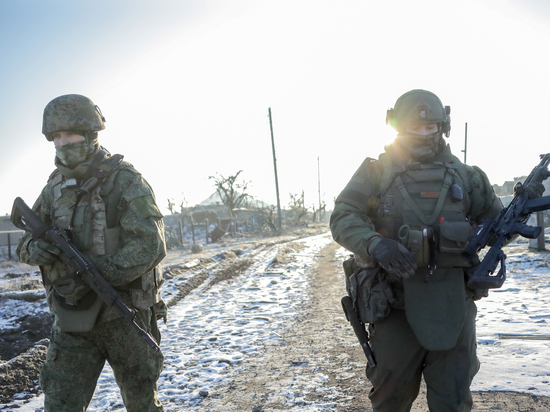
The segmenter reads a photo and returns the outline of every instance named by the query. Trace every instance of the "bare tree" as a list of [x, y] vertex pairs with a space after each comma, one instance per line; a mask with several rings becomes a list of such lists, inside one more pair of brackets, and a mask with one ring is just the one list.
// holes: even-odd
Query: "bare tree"
[[209, 179], [214, 180], [214, 184], [217, 192], [225, 206], [229, 209], [230, 215], [233, 219], [234, 215], [234, 210], [246, 204], [247, 199], [249, 195], [246, 191], [250, 182], [245, 182], [244, 179], [241, 183], [237, 183], [237, 179], [242, 170], [233, 175], [226, 177], [217, 173], [217, 176], [209, 176]]
[[[182, 201], [181, 201], [179, 206], [180, 208], [180, 213], [183, 215], [186, 210], [187, 210], [188, 206], [188, 202], [185, 196], [184, 195]], [[181, 194], [183, 195], [183, 193]]]
[[170, 212], [170, 214], [172, 214], [176, 213], [174, 207], [175, 209], [175, 204], [171, 199], [167, 199], [168, 201], [168, 209]]
[[266, 228], [272, 232], [277, 232], [277, 227], [275, 223], [276, 210], [276, 206], [266, 206], [264, 207], [259, 207], [255, 209], [258, 217], [258, 222], [261, 230]]
[[295, 194], [289, 193], [291, 199], [289, 203], [289, 209], [293, 218], [292, 224], [297, 226], [300, 222], [301, 218], [305, 216], [309, 210], [305, 207], [304, 194], [303, 190], [301, 194]]

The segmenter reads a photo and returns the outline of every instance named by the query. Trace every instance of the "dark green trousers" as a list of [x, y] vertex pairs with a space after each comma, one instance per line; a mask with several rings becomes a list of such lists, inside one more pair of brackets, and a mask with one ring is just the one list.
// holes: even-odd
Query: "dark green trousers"
[[367, 376], [373, 386], [369, 396], [375, 412], [409, 412], [419, 392], [422, 374], [427, 386], [427, 399], [430, 412], [461, 412], [470, 411], [473, 403], [470, 388], [471, 381], [479, 369], [479, 363], [476, 353], [475, 320], [477, 309], [472, 299], [466, 300], [466, 320], [455, 347], [444, 351], [428, 351], [420, 345], [407, 321], [405, 311], [392, 310], [388, 317], [370, 327], [371, 335], [371, 344], [377, 364], [374, 368], [367, 367]]
[[[139, 335], [126, 319], [121, 318], [98, 324], [90, 332], [74, 333], [64, 333], [54, 324], [45, 362], [41, 371], [40, 384], [45, 396], [45, 412], [80, 412], [86, 410], [92, 398], [98, 379], [106, 361], [110, 364], [121, 392], [122, 398], [128, 412], [158, 412], [164, 410], [157, 396], [156, 384], [163, 366], [164, 358], [161, 352], [156, 353]], [[136, 321], [145, 331], [151, 332], [151, 310], [139, 312], [136, 316]]]

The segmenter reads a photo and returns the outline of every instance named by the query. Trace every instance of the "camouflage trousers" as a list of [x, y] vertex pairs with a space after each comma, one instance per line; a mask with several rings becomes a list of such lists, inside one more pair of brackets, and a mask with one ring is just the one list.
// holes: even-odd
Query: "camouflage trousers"
[[430, 411], [465, 412], [471, 410], [473, 402], [470, 390], [471, 383], [480, 366], [476, 353], [475, 320], [477, 309], [472, 299], [466, 301], [466, 320], [455, 347], [449, 350], [439, 351], [428, 351], [420, 345], [408, 323], [404, 310], [392, 310], [388, 317], [371, 326], [371, 344], [377, 365], [373, 368], [367, 366], [367, 376], [373, 385], [369, 395], [375, 412], [409, 412], [418, 394], [423, 375], [427, 386], [427, 400]]
[[[121, 318], [98, 324], [90, 332], [72, 333], [63, 333], [54, 321], [53, 329], [45, 361], [40, 376], [40, 385], [45, 395], [45, 412], [80, 412], [86, 410], [92, 398], [98, 379], [106, 360], [112, 368], [124, 403], [128, 412], [155, 412], [164, 410], [157, 396], [156, 383], [163, 367], [164, 357], [161, 352], [157, 353], [142, 339], [126, 319]], [[145, 330], [151, 332], [151, 310], [137, 313], [136, 322]]]

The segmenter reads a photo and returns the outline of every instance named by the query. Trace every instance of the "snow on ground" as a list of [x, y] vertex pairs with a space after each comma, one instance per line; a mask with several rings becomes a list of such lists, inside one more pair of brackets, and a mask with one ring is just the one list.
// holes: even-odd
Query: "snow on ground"
[[506, 249], [507, 257], [507, 279], [502, 288], [490, 291], [489, 296], [477, 302], [478, 309], [477, 324], [478, 356], [481, 362], [481, 369], [474, 379], [472, 389], [476, 391], [493, 390], [501, 390], [527, 392], [539, 395], [550, 396], [550, 270], [549, 263], [550, 253], [529, 250], [524, 242], [512, 244]]
[[[306, 247], [295, 253], [295, 260], [285, 267], [273, 269], [269, 266], [278, 248], [266, 248], [254, 254], [255, 263], [242, 275], [229, 282], [222, 282], [208, 289], [208, 281], [170, 309], [168, 324], [160, 326], [163, 337], [161, 345], [166, 358], [165, 367], [159, 381], [159, 396], [168, 411], [193, 410], [207, 392], [213, 394], [215, 387], [240, 371], [240, 366], [247, 357], [261, 356], [264, 345], [279, 345], [281, 341], [280, 330], [294, 318], [300, 305], [306, 300], [310, 274], [318, 251], [332, 240], [328, 234], [301, 240]], [[501, 289], [491, 291], [489, 297], [477, 302], [478, 308], [477, 332], [478, 340], [478, 353], [482, 366], [472, 385], [472, 390], [510, 390], [550, 396], [550, 282], [549, 253], [529, 251], [525, 242], [511, 244], [507, 249], [508, 279]], [[317, 411], [331, 409], [330, 396], [336, 389], [327, 387], [327, 377], [320, 374], [312, 381], [304, 382], [301, 388], [298, 379], [285, 395], [289, 399], [288, 406], [301, 411]], [[96, 412], [123, 410], [122, 402], [110, 367], [106, 366], [101, 376], [89, 411]], [[37, 396], [14, 407], [0, 404], [1, 411], [42, 412], [43, 396]], [[299, 402], [300, 394], [296, 387], [303, 391], [327, 392], [326, 403], [304, 405]], [[18, 303], [0, 301], [0, 327], [9, 327], [10, 313]], [[43, 304], [28, 304], [35, 310], [44, 310]], [[168, 281], [164, 293], [174, 293]], [[346, 255], [342, 248], [338, 255]]]
[[[43, 312], [50, 311], [45, 299], [45, 294], [43, 290], [33, 292], [33, 294], [44, 296], [44, 298], [36, 302], [30, 302], [22, 300], [8, 299], [0, 299], [0, 330], [16, 329], [19, 326], [16, 322], [20, 317], [26, 314], [30, 314], [34, 315]], [[4, 260], [0, 273], [4, 273], [0, 280], [0, 290], [12, 291], [16, 291], [20, 290], [21, 278], [14, 276], [19, 276], [25, 273], [25, 282], [33, 281], [36, 282], [41, 282], [41, 277], [40, 272], [36, 271], [27, 275], [29, 269], [34, 270], [34, 267], [29, 266], [18, 263], [11, 264]], [[12, 274], [9, 277], [6, 273]]]
[[[245, 358], [260, 355], [264, 345], [279, 345], [282, 337], [276, 332], [296, 316], [296, 310], [307, 298], [308, 281], [315, 258], [320, 249], [331, 241], [330, 235], [326, 234], [301, 240], [305, 247], [292, 255], [296, 258], [283, 269], [269, 267], [277, 252], [278, 248], [267, 248], [254, 256], [255, 263], [243, 274], [232, 281], [220, 283], [209, 289], [208, 281], [170, 309], [168, 323], [161, 326], [162, 339], [161, 346], [165, 355], [165, 367], [158, 382], [159, 396], [167, 411], [192, 410], [214, 387], [241, 370], [239, 366]], [[95, 394], [88, 411], [101, 412], [124, 409], [110, 366], [106, 366], [99, 379]], [[0, 410], [27, 412], [42, 411], [43, 399], [43, 394], [26, 403], [19, 401], [17, 409], [0, 404]], [[327, 393], [329, 399], [334, 393], [334, 389], [327, 386], [328, 377], [318, 374], [315, 379], [303, 383], [304, 389]], [[316, 411], [334, 407], [333, 403], [303, 405], [297, 402], [301, 411]], [[288, 387], [288, 406], [292, 406], [299, 395], [295, 389], [301, 385], [295, 382], [292, 388]], [[172, 294], [168, 281], [168, 286], [163, 288], [165, 293]]]

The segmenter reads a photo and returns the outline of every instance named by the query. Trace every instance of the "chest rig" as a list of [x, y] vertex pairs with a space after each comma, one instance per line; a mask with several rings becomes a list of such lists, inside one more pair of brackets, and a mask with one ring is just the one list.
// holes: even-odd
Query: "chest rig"
[[374, 220], [376, 231], [382, 235], [398, 241], [414, 254], [419, 268], [428, 268], [432, 274], [436, 267], [466, 267], [470, 264], [460, 257], [460, 253], [467, 242], [472, 230], [467, 218], [470, 202], [469, 194], [470, 190], [464, 167], [458, 160], [448, 162], [438, 161], [431, 163], [413, 163], [395, 172], [392, 179], [378, 196], [378, 206]]
[[105, 205], [99, 193], [101, 187], [97, 187], [86, 195], [76, 204], [78, 187], [76, 179], [67, 179], [58, 174], [53, 182], [53, 189], [54, 195], [51, 216], [53, 225], [59, 228], [71, 230], [73, 236], [73, 240], [81, 252], [97, 255], [106, 255], [105, 234], [107, 227]]
[[[53, 226], [70, 231], [73, 242], [80, 251], [90, 256], [103, 256], [107, 254], [116, 254], [119, 247], [119, 232], [117, 228], [108, 228], [106, 208], [103, 198], [108, 194], [102, 184], [110, 177], [120, 164], [122, 160], [122, 155], [114, 155], [97, 167], [92, 168], [89, 174], [80, 181], [75, 178], [68, 178], [59, 173], [54, 174], [51, 179], [53, 198], [50, 212], [50, 216]], [[56, 261], [47, 271], [46, 283], [51, 284], [55, 290], [54, 296], [59, 304], [69, 309], [84, 310], [95, 301], [95, 296], [90, 292], [90, 288], [74, 273], [60, 261]]]

